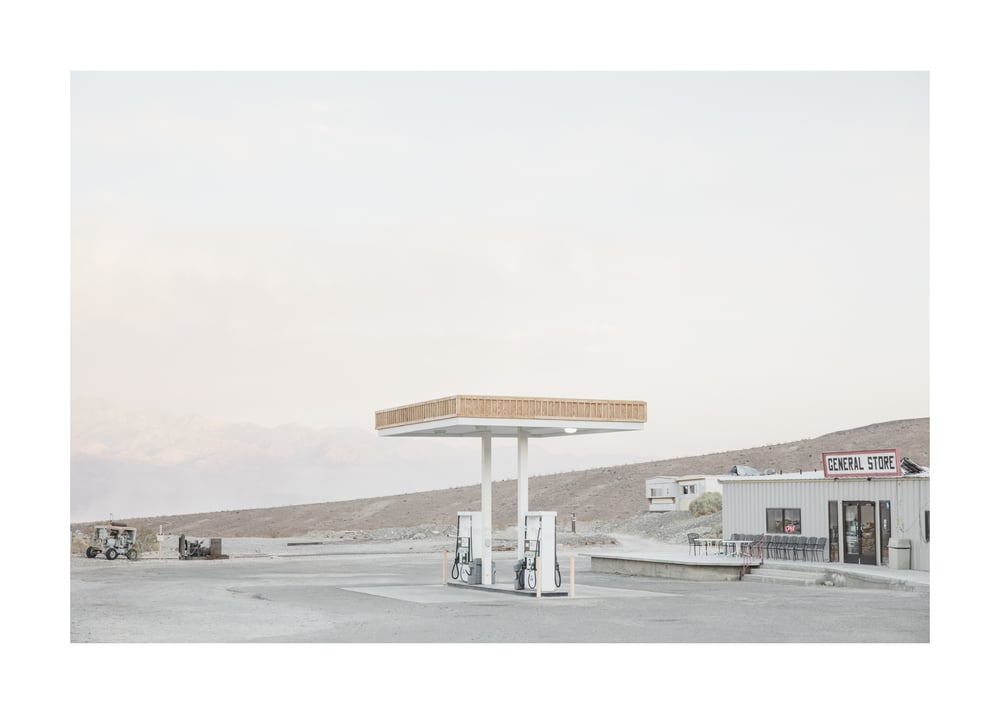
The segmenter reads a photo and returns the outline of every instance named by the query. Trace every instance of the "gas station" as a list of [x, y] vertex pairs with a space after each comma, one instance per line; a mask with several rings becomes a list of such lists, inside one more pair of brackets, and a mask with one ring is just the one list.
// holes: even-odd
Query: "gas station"
[[530, 511], [528, 493], [528, 439], [642, 430], [646, 419], [646, 403], [642, 401], [464, 395], [458, 395], [381, 410], [375, 413], [378, 436], [393, 437], [445, 437], [479, 439], [481, 450], [481, 510], [477, 512], [459, 512], [456, 556], [451, 572], [453, 580], [465, 583], [491, 585], [496, 583], [492, 552], [492, 439], [497, 438], [517, 438], [517, 537], [515, 575], [515, 589], [540, 587], [541, 593], [555, 594], [561, 584], [555, 546], [556, 513], [551, 511]]

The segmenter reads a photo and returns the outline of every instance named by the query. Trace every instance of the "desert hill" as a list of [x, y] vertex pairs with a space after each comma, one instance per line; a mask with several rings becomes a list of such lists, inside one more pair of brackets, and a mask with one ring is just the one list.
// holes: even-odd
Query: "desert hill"
[[[575, 513], [579, 521], [625, 519], [645, 511], [644, 481], [652, 476], [681, 476], [691, 474], [722, 474], [737, 464], [783, 472], [819, 470], [822, 451], [898, 448], [901, 455], [929, 467], [929, 417], [886, 422], [835, 432], [811, 439], [725, 452], [530, 477], [529, 497], [532, 510], [553, 510], [563, 514]], [[130, 525], [173, 533], [197, 533], [223, 537], [281, 537], [307, 534], [311, 531], [369, 530], [432, 524], [451, 524], [457, 511], [479, 509], [480, 485], [468, 486], [383, 497], [279, 507], [125, 519]], [[496, 529], [512, 525], [516, 516], [516, 479], [493, 482], [493, 518]], [[90, 524], [79, 523], [71, 526], [85, 530]]]

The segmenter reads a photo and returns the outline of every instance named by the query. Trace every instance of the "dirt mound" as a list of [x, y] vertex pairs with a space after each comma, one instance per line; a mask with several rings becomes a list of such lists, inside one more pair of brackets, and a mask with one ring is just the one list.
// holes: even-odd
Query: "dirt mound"
[[[570, 513], [576, 513], [578, 535], [620, 532], [674, 542], [685, 542], [687, 530], [704, 534], [721, 525], [721, 514], [696, 519], [688, 513], [662, 514], [649, 513], [645, 495], [645, 479], [655, 476], [681, 476], [691, 474], [723, 474], [736, 464], [783, 472], [815, 470], [821, 466], [821, 452], [899, 447], [901, 455], [929, 467], [929, 418], [874, 424], [806, 440], [713, 454], [591, 469], [529, 478], [531, 509], [557, 511], [560, 533], [568, 532]], [[479, 510], [480, 486], [476, 485], [386, 497], [281, 507], [127, 519], [132, 526], [168, 533], [200, 533], [220, 537], [286, 537], [318, 532], [397, 533], [399, 539], [454, 531], [456, 511]], [[516, 519], [516, 480], [493, 482], [493, 526], [498, 530], [512, 527]], [[73, 524], [71, 528], [87, 532], [89, 524]]]

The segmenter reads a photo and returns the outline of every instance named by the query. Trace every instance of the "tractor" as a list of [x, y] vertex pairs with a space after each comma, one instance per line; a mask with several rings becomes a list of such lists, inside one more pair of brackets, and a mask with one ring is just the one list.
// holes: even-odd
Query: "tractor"
[[90, 545], [86, 551], [86, 558], [94, 558], [103, 552], [107, 560], [114, 560], [121, 554], [125, 554], [128, 560], [134, 561], [138, 558], [137, 543], [137, 529], [121, 523], [112, 522], [108, 524], [95, 526]]

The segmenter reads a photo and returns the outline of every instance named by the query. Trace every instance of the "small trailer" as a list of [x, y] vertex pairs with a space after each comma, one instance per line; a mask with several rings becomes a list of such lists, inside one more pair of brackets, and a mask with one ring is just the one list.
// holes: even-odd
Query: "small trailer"
[[124, 554], [128, 560], [136, 560], [138, 556], [137, 543], [137, 529], [123, 524], [113, 522], [109, 524], [95, 526], [90, 545], [86, 551], [86, 558], [94, 558], [103, 552], [107, 560], [115, 560], [120, 554]]
[[184, 534], [181, 534], [178, 541], [179, 560], [206, 559], [228, 559], [229, 556], [222, 553], [222, 538], [210, 538], [207, 548], [203, 540], [199, 540], [187, 538]]

